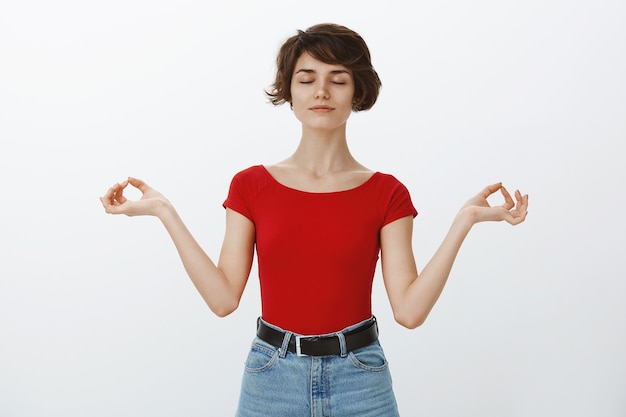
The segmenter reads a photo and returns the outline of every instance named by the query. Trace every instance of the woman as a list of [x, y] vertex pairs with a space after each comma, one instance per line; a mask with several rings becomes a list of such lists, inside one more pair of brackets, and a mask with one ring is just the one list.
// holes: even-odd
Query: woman
[[[412, 248], [413, 219], [417, 214], [407, 190], [394, 176], [369, 170], [352, 157], [346, 141], [346, 123], [351, 113], [370, 109], [377, 99], [381, 83], [372, 66], [368, 47], [359, 35], [346, 27], [321, 23], [286, 40], [278, 54], [276, 79], [268, 95], [273, 105], [288, 103], [303, 126], [299, 145], [290, 157], [275, 165], [250, 167], [234, 175], [226, 202], [226, 233], [217, 265], [202, 250], [167, 199], [140, 180], [132, 178], [111, 187], [101, 199], [107, 214], [156, 215], [168, 230], [190, 278], [211, 310], [222, 318], [237, 308], [251, 269], [256, 246], [262, 301], [262, 316], [246, 363], [237, 416], [398, 416], [387, 362], [378, 339], [378, 327], [371, 310], [372, 281], [380, 252], [384, 284], [396, 321], [411, 329], [423, 323], [441, 293], [462, 242], [474, 224], [483, 221], [506, 221], [514, 226], [526, 220], [528, 196], [515, 191], [516, 203], [501, 183], [491, 185], [469, 200], [459, 211], [438, 250], [418, 276]], [[128, 201], [122, 193], [129, 184], [142, 192], [141, 200]], [[500, 191], [506, 203], [492, 208], [486, 198]]]

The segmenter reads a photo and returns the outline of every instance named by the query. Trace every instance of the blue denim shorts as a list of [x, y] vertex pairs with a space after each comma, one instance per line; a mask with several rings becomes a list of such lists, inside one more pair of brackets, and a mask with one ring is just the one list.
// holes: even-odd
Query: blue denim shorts
[[[310, 356], [300, 356], [286, 350], [286, 342], [279, 349], [255, 336], [246, 362], [236, 417], [395, 417], [399, 416], [395, 399], [389, 367], [380, 343], [376, 341], [365, 347], [338, 355], [314, 357]], [[343, 330], [345, 332], [360, 326], [360, 323]], [[271, 327], [282, 330], [276, 326], [266, 323]]]

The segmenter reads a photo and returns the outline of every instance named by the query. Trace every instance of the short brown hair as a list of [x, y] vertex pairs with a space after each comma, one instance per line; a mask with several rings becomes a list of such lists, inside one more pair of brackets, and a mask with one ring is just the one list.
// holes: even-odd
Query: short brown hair
[[327, 64], [342, 65], [352, 72], [355, 85], [354, 102], [352, 109], [356, 112], [370, 109], [376, 101], [382, 84], [376, 72], [372, 66], [370, 52], [365, 42], [359, 34], [343, 26], [335, 24], [319, 24], [309, 28], [305, 31], [298, 30], [297, 34], [287, 39], [280, 48], [277, 58], [277, 66], [276, 77], [270, 91], [265, 91], [272, 104], [279, 105], [291, 101], [291, 82], [296, 62], [301, 55], [306, 52], [316, 59]]

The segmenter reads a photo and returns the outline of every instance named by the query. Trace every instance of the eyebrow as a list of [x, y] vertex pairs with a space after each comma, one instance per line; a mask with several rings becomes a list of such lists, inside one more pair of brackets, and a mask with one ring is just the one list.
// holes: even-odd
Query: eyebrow
[[[308, 69], [305, 68], [297, 70], [295, 74], [301, 73], [311, 74], [316, 73], [316, 71], [312, 69]], [[347, 70], [337, 69], [339, 70], [333, 70], [329, 72], [332, 74], [349, 74], [351, 73]]]

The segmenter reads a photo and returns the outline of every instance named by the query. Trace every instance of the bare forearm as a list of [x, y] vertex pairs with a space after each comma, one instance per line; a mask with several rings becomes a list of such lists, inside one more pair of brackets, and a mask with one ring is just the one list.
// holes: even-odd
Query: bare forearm
[[229, 314], [237, 308], [239, 299], [224, 273], [216, 265], [197, 242], [173, 207], [168, 204], [164, 204], [159, 211], [158, 216], [172, 239], [185, 269], [192, 282], [212, 311], [217, 315], [221, 317]]
[[405, 292], [399, 321], [407, 327], [414, 328], [422, 324], [436, 303], [446, 283], [460, 248], [473, 224], [466, 212], [461, 211], [455, 218], [449, 230], [438, 249], [419, 275], [411, 283]]
[[[128, 216], [139, 216], [146, 215], [155, 216], [161, 220], [173, 241], [186, 271], [197, 289], [211, 310], [219, 316], [226, 316], [236, 309], [245, 286], [251, 268], [254, 249], [254, 224], [241, 214], [227, 216], [227, 225], [230, 221], [229, 233], [225, 237], [218, 266], [210, 259], [191, 234], [169, 201], [160, 193], [139, 179], [129, 177], [124, 182], [113, 184], [100, 199], [106, 212], [110, 214], [124, 214]], [[130, 185], [142, 192], [142, 198], [135, 201], [129, 200], [123, 195], [125, 188]]]

